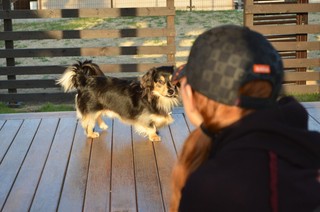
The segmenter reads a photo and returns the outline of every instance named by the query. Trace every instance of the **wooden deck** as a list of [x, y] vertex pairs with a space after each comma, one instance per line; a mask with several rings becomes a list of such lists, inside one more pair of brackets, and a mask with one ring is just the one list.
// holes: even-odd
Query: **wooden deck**
[[[191, 127], [186, 119], [182, 108], [177, 108], [173, 114], [175, 122], [171, 125], [160, 130], [162, 142], [151, 142], [135, 133], [130, 126], [124, 125], [117, 120], [105, 119], [109, 127], [108, 131], [103, 131], [99, 139], [87, 139], [84, 135], [83, 130], [75, 118], [75, 112], [12, 114], [0, 114], [0, 211], [43, 211], [47, 212], [56, 211], [87, 211], [91, 212], [102, 211], [133, 211], [154, 212], [167, 211], [170, 197], [170, 176], [172, 168], [185, 138], [189, 133]], [[320, 131], [320, 103], [304, 103], [310, 114], [309, 124], [310, 129]]]

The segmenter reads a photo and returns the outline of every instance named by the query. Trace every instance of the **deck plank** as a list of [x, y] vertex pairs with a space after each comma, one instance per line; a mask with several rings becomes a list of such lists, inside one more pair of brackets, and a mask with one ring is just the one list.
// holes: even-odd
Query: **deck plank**
[[135, 190], [134, 170], [133, 161], [132, 136], [131, 127], [123, 124], [116, 120], [114, 122], [113, 134], [112, 155], [112, 165], [111, 194], [111, 211], [127, 211], [129, 212], [137, 210]]
[[47, 119], [42, 119], [38, 131], [35, 136], [29, 151], [18, 175], [14, 185], [7, 200], [3, 211], [27, 211], [31, 204], [34, 194], [36, 190], [41, 173], [43, 168], [54, 137], [58, 122], [59, 118], [51, 118]]
[[170, 131], [169, 127], [164, 127], [159, 132], [162, 138], [161, 142], [154, 142], [153, 144], [154, 146], [158, 172], [160, 181], [161, 189], [162, 194], [164, 203], [165, 211], [169, 211], [170, 200], [171, 196], [171, 179], [172, 169], [174, 165], [177, 158], [175, 149], [174, 144], [172, 140], [172, 135]]
[[310, 117], [309, 120], [308, 125], [309, 123], [309, 130], [316, 131], [320, 132], [320, 125], [319, 121], [317, 121], [312, 117]]
[[74, 139], [70, 158], [63, 188], [59, 205], [59, 211], [82, 211], [83, 207], [83, 202], [85, 195], [89, 165], [90, 154], [91, 150], [92, 139], [89, 139], [85, 136], [84, 131], [80, 123], [78, 123]]
[[309, 123], [308, 121], [309, 128], [310, 130], [319, 131], [320, 133], [320, 102], [304, 102], [303, 105], [307, 110], [309, 115]]
[[93, 139], [92, 146], [89, 168], [86, 193], [84, 207], [84, 211], [109, 211], [110, 205], [110, 185], [111, 163], [111, 144], [113, 125], [112, 120], [108, 119], [106, 123], [109, 127], [108, 130], [101, 133], [99, 138]]
[[175, 121], [170, 125], [170, 128], [172, 132], [172, 135], [176, 150], [176, 152], [178, 155], [181, 151], [184, 141], [190, 133], [188, 125], [185, 118], [183, 114], [172, 114], [173, 117]]
[[309, 116], [309, 120], [308, 125], [309, 123], [309, 128], [310, 130], [319, 131], [320, 133], [320, 107], [318, 108], [309, 108], [308, 110]]
[[[105, 119], [110, 128], [106, 131], [96, 128], [102, 135], [96, 139], [87, 139], [81, 126], [76, 119], [75, 112], [8, 114], [0, 114], [0, 211], [131, 211], [150, 211], [155, 212], [168, 211], [170, 196], [170, 181], [172, 168], [187, 136], [194, 128], [184, 114], [183, 107], [173, 111], [175, 122], [168, 126], [160, 129], [159, 133], [162, 138], [162, 142], [151, 142], [146, 138], [139, 136], [131, 127], [113, 119]], [[309, 129], [320, 131], [320, 102], [316, 103], [303, 103], [309, 114]]]
[[0, 120], [0, 130], [1, 130], [3, 125], [4, 125], [6, 121], [4, 120]]
[[8, 149], [15, 137], [23, 121], [24, 120], [8, 120], [1, 129], [0, 134], [0, 163], [1, 163]]
[[137, 194], [137, 205], [138, 211], [155, 211], [157, 212], [164, 211], [163, 205], [163, 201], [161, 195], [161, 191], [158, 173], [157, 167], [155, 159], [154, 152], [153, 143], [146, 138], [140, 136], [136, 133], [133, 133], [133, 141], [134, 159], [135, 171]]
[[29, 211], [56, 211], [58, 207], [58, 204], [66, 170], [75, 131], [76, 127], [76, 118], [61, 118], [49, 153], [38, 187], [31, 207]]
[[32, 142], [34, 135], [38, 128], [41, 119], [31, 119], [29, 120], [25, 120], [22, 125], [12, 143], [7, 153], [2, 161], [0, 168], [0, 177], [1, 181], [0, 188], [0, 212], [3, 207], [7, 197], [10, 191], [16, 177], [19, 172], [20, 168]]
[[308, 114], [312, 117], [319, 122], [320, 122], [320, 107], [318, 108], [309, 108], [308, 110]]

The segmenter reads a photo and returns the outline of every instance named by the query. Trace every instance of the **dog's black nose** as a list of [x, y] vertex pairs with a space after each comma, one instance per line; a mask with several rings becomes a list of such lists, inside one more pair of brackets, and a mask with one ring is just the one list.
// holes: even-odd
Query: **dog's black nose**
[[168, 92], [169, 95], [173, 95], [174, 94], [174, 90], [173, 89], [169, 89]]

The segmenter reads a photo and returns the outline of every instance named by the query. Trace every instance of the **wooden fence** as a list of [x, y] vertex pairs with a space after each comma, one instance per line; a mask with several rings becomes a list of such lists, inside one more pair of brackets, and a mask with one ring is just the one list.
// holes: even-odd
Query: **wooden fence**
[[308, 0], [301, 0], [282, 2], [277, 2], [269, 0], [246, 0], [244, 6], [244, 24], [252, 29], [264, 34], [272, 43], [282, 56], [286, 72], [285, 73], [284, 91], [288, 93], [320, 93], [320, 86], [319, 82], [320, 78], [320, 24], [319, 20], [311, 24], [307, 20], [311, 13], [320, 13], [320, 4], [316, 3], [308, 4]]
[[[4, 30], [0, 32], [0, 41], [4, 41], [4, 45], [0, 50], [0, 62], [4, 61], [0, 69], [0, 102], [11, 102], [48, 101], [52, 102], [63, 101], [69, 101], [73, 99], [73, 94], [64, 94], [55, 83], [56, 78], [61, 75], [67, 66], [75, 62], [74, 57], [79, 58], [100, 59], [98, 63], [106, 74], [112, 74], [118, 76], [137, 76], [152, 67], [164, 65], [175, 65], [175, 27], [174, 23], [175, 13], [174, 0], [167, 0], [167, 7], [127, 8], [57, 9], [43, 10], [11, 10], [10, 0], [2, 0], [3, 10], [0, 10], [0, 17], [3, 21]], [[285, 79], [285, 91], [292, 93], [319, 93], [320, 67], [320, 44], [319, 40], [320, 25], [318, 21], [314, 24], [308, 24], [309, 14], [320, 12], [320, 3], [311, 4], [301, 3], [307, 0], [292, 1], [284, 3], [272, 3], [268, 1], [246, 0], [244, 7], [244, 21], [245, 25], [266, 35], [283, 57], [286, 70]], [[165, 17], [165, 26], [159, 27], [153, 27], [107, 28], [76, 30], [37, 30], [28, 29], [17, 31], [14, 26], [20, 21], [37, 20], [41, 21], [51, 19], [65, 20], [87, 18], [120, 18], [127, 17], [131, 19], [142, 17], [155, 17]], [[97, 39], [114, 39], [115, 44], [118, 39], [154, 38], [158, 40], [159, 36], [166, 40], [165, 44], [153, 45], [138, 43], [131, 45], [116, 45], [110, 46], [101, 44], [97, 46], [88, 46], [89, 41]], [[66, 58], [66, 63], [62, 65], [56, 64], [50, 64], [34, 63], [26, 65], [20, 61], [38, 59], [42, 61], [49, 60], [53, 58]], [[52, 43], [50, 47], [37, 48], [27, 45], [15, 45], [21, 41], [40, 43], [44, 41]], [[66, 41], [63, 47], [58, 45], [59, 40], [83, 40], [87, 42], [77, 46], [69, 46]], [[102, 58], [115, 57], [119, 58], [123, 56], [135, 57], [133, 61], [121, 60], [114, 63]], [[148, 55], [150, 60], [141, 62], [138, 58], [143, 55]], [[319, 39], [309, 40], [310, 34]], [[158, 60], [160, 54], [164, 60]]]
[[[48, 101], [52, 102], [72, 100], [74, 95], [64, 94], [60, 88], [55, 84], [56, 77], [50, 77], [53, 75], [58, 75], [62, 74], [67, 65], [71, 65], [76, 60], [70, 60], [64, 65], [39, 65], [35, 64], [27, 65], [22, 65], [17, 62], [18, 58], [26, 60], [37, 58], [44, 60], [54, 58], [74, 57], [81, 58], [112, 57], [129, 56], [138, 57], [142, 55], [157, 58], [161, 55], [165, 59], [161, 61], [155, 60], [150, 60], [147, 63], [136, 60], [130, 63], [126, 63], [127, 61], [116, 63], [98, 63], [105, 73], [126, 73], [121, 76], [136, 76], [152, 67], [166, 65], [175, 65], [175, 28], [174, 24], [175, 10], [173, 0], [167, 0], [167, 7], [135, 8], [116, 8], [72, 9], [30, 10], [10, 10], [10, 0], [3, 0], [3, 10], [0, 10], [0, 19], [3, 19], [4, 30], [0, 32], [0, 40], [5, 41], [4, 47], [0, 50], [0, 59], [5, 60], [4, 64], [0, 69], [0, 102], [40, 102]], [[33, 19], [42, 20], [55, 19], [70, 20], [70, 18], [113, 18], [128, 17], [133, 19], [139, 17], [150, 17], [158, 16], [165, 18], [165, 26], [156, 28], [144, 27], [113, 29], [115, 28], [76, 30], [55, 30], [33, 31], [29, 29], [21, 31], [15, 31], [13, 25], [14, 21]], [[87, 42], [90, 40], [107, 38], [116, 40], [123, 38], [152, 38], [159, 39], [160, 36], [166, 40], [165, 44], [155, 45], [146, 45], [142, 44], [121, 46], [102, 46], [82, 47], [84, 46], [71, 47], [66, 44], [61, 47], [55, 45], [61, 39], [83, 39]], [[48, 48], [33, 48], [29, 46], [23, 46], [15, 47], [15, 42], [22, 40], [40, 43], [45, 40], [52, 45]]]

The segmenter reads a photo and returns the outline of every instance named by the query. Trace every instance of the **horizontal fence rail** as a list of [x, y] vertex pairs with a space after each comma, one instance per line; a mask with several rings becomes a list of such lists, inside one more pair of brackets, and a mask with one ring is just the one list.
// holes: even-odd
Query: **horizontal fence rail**
[[[78, 60], [91, 59], [98, 64], [106, 75], [127, 78], [138, 77], [150, 68], [165, 65], [175, 65], [175, 28], [174, 23], [175, 9], [173, 5], [173, 0], [167, 0], [167, 7], [127, 8], [92, 8], [70, 9], [24, 10], [11, 10], [10, 0], [3, 0], [3, 10], [0, 10], [0, 17], [3, 21], [4, 30], [0, 32], [0, 40], [4, 41], [4, 46], [0, 51], [0, 59], [5, 60], [5, 65], [0, 67], [0, 102], [41, 101], [49, 101], [54, 102], [58, 101], [73, 100], [74, 94], [64, 94], [61, 88], [55, 84], [57, 78], [63, 73], [67, 66], [73, 64]], [[126, 26], [114, 28], [106, 26], [98, 29], [89, 27], [84, 29], [71, 29], [15, 30], [15, 24], [32, 22], [39, 23], [45, 21], [78, 20], [86, 18], [104, 19], [109, 18], [125, 18], [129, 18], [128, 22], [140, 17], [164, 18], [165, 22], [161, 26], [131, 27]], [[20, 64], [21, 60], [32, 60], [48, 61], [59, 58], [64, 61], [59, 64], [48, 64], [36, 63], [28, 65]], [[143, 39], [165, 40], [157, 44], [144, 44]], [[46, 42], [45, 46], [32, 47], [35, 42]], [[81, 40], [84, 45], [73, 46], [72, 40], [77, 41]], [[59, 41], [65, 41], [63, 46], [55, 45]], [[99, 40], [99, 44], [87, 44]], [[112, 45], [106, 45], [104, 41], [109, 41]], [[143, 59], [147, 54], [147, 60]], [[131, 44], [121, 44], [126, 42]], [[120, 60], [112, 58], [120, 58]]]
[[35, 57], [55, 57], [78, 56], [104, 56], [123, 55], [127, 55], [150, 54], [168, 54], [174, 51], [175, 47], [161, 46], [132, 46], [128, 47], [101, 47], [93, 48], [95, 47], [89, 48], [63, 48], [59, 49], [55, 48], [31, 49], [14, 49], [0, 50], [0, 58], [8, 57], [11, 58], [17, 58], [24, 57], [22, 58]]
[[[253, 30], [260, 32], [267, 37], [272, 44], [279, 52], [282, 57], [285, 69], [285, 79], [284, 88], [287, 93], [320, 93], [320, 59], [319, 55], [320, 51], [320, 26], [319, 22], [313, 23], [309, 23], [308, 18], [309, 13], [320, 13], [320, 3], [308, 3], [307, 0], [298, 0], [285, 3], [275, 3], [267, 0], [263, 1], [255, 0], [246, 0], [244, 6], [244, 24]], [[313, 37], [318, 39], [310, 39]]]
[[119, 17], [124, 17], [128, 16], [132, 17], [136, 16], [166, 16], [175, 15], [175, 9], [167, 7], [153, 7], [148, 8], [97, 8], [91, 9], [92, 8], [75, 9], [58, 9], [36, 10], [6, 10], [0, 11], [0, 19], [28, 19], [59, 18], [96, 18]]
[[156, 37], [175, 36], [175, 32], [174, 29], [159, 29], [153, 28], [155, 29], [120, 29], [98, 30], [66, 30], [60, 31], [56, 30], [48, 31], [28, 31], [28, 33], [22, 32], [1, 32], [0, 37], [1, 40], [5, 40], [9, 38], [12, 40], [25, 40], [48, 39], [86, 39], [109, 38], [116, 38], [139, 37]]

